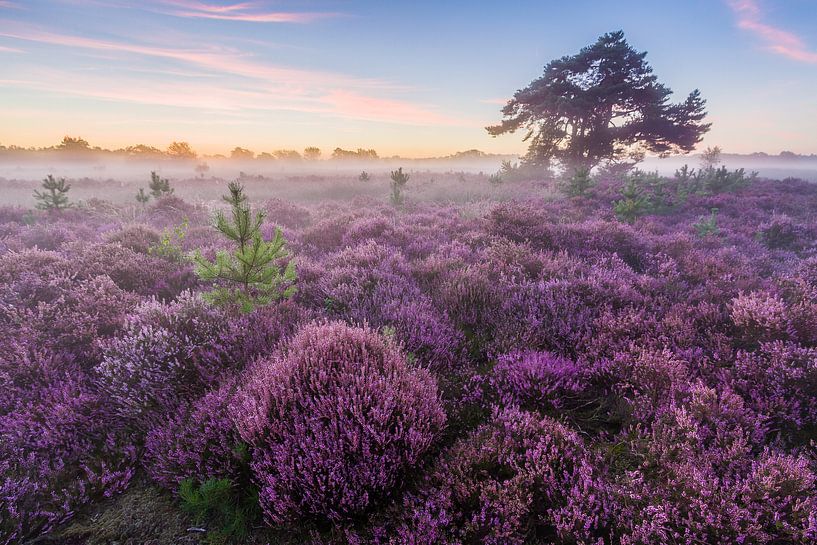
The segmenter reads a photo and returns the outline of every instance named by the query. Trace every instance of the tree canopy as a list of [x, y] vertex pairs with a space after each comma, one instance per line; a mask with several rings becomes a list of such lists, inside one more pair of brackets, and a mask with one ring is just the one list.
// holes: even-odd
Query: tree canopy
[[526, 130], [525, 141], [531, 142], [524, 162], [536, 166], [549, 166], [556, 162], [568, 169], [591, 168], [605, 160], [611, 161], [648, 151], [664, 155], [691, 152], [711, 126], [702, 122], [706, 115], [705, 102], [696, 88], [682, 103], [670, 103], [672, 90], [659, 82], [645, 59], [647, 53], [634, 50], [627, 42], [622, 31], [604, 34], [593, 44], [582, 49], [577, 54], [552, 61], [545, 66], [544, 75], [517, 92], [502, 109], [503, 119], [500, 124], [486, 127], [492, 136]]

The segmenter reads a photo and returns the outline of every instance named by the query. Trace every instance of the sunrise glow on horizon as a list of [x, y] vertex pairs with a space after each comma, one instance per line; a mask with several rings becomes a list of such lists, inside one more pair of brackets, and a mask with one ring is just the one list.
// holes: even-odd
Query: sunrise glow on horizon
[[817, 84], [817, 4], [776, 0], [697, 0], [667, 3], [630, 0], [616, 3], [585, 0], [571, 3], [520, 1], [511, 8], [502, 3], [430, 2], [393, 3], [314, 0], [305, 2], [153, 0], [137, 3], [114, 0], [0, 0], [0, 144], [39, 147], [55, 145], [66, 135], [80, 136], [95, 146], [113, 149], [141, 143], [165, 149], [174, 139], [188, 141], [200, 154], [227, 153], [237, 145], [257, 152], [318, 146], [326, 152], [336, 148], [375, 148], [381, 155], [438, 156], [473, 148], [496, 153], [522, 153], [526, 147], [519, 135], [491, 138], [483, 127], [498, 122], [503, 101], [538, 75], [549, 60], [573, 53], [605, 32], [622, 28], [635, 49], [645, 50], [658, 78], [674, 90], [678, 100], [697, 87], [707, 101], [712, 129], [703, 142], [735, 153], [792, 151], [817, 154], [817, 104], [813, 90]]

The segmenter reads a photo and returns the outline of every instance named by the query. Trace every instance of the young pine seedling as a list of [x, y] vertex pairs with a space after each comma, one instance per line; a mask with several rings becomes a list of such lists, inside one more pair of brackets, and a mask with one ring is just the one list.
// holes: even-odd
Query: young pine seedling
[[265, 218], [263, 210], [253, 213], [247, 202], [242, 185], [233, 181], [228, 185], [229, 195], [222, 197], [230, 206], [229, 218], [223, 211], [216, 214], [215, 228], [235, 245], [232, 251], [217, 251], [214, 262], [206, 258], [197, 250], [192, 256], [196, 273], [201, 279], [216, 282], [216, 287], [204, 296], [214, 304], [228, 307], [237, 306], [241, 312], [250, 312], [256, 307], [266, 305], [282, 297], [291, 297], [295, 291], [296, 272], [294, 262], [290, 259], [282, 269], [279, 261], [289, 256], [281, 230], [276, 227], [273, 239], [266, 242], [261, 233], [261, 226]]
[[67, 194], [71, 187], [69, 183], [68, 185], [65, 178], [55, 179], [50, 173], [43, 181], [42, 186], [44, 191], [34, 190], [34, 197], [37, 201], [36, 206], [37, 209], [49, 211], [60, 211], [73, 206], [69, 201]]

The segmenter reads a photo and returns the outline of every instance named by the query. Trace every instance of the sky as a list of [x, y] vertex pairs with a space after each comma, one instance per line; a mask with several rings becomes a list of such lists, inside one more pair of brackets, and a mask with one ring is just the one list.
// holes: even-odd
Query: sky
[[112, 149], [140, 143], [165, 148], [174, 140], [186, 140], [200, 153], [226, 153], [237, 145], [257, 152], [318, 146], [324, 150], [374, 148], [383, 156], [399, 154], [408, 157], [439, 156], [474, 148], [493, 153], [520, 153], [526, 148], [519, 135], [490, 137], [483, 127], [499, 122], [501, 104], [539, 75], [551, 59], [574, 53], [604, 33], [621, 29], [633, 47], [644, 52], [659, 79], [674, 90], [679, 101], [696, 87], [707, 100], [712, 127], [701, 146], [718, 145], [728, 152], [817, 153], [817, 3], [813, 0], [642, 0], [396, 1], [308, 0], [300, 1], [96, 0], [0, 0], [0, 145], [53, 146], [66, 135], [81, 136], [94, 145]]

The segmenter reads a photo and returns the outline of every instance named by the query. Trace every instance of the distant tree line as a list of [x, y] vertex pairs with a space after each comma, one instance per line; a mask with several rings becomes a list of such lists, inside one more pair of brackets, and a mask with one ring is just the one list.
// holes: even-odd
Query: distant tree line
[[[187, 141], [174, 141], [164, 150], [148, 145], [140, 144], [112, 150], [90, 145], [86, 139], [73, 136], [65, 136], [59, 144], [47, 147], [24, 147], [12, 145], [8, 146], [0, 145], [0, 156], [35, 153], [49, 153], [64, 154], [64, 156], [78, 158], [100, 154], [107, 154], [135, 158], [157, 158], [179, 160], [194, 160], [200, 157]], [[234, 147], [228, 156], [217, 154], [206, 157], [216, 159], [276, 161], [314, 161], [322, 159], [322, 150], [314, 146], [308, 146], [302, 152], [286, 149], [258, 153], [243, 147]], [[355, 159], [360, 160], [375, 160], [380, 158], [376, 150], [359, 148], [355, 150], [347, 150], [337, 147], [328, 158], [335, 160]], [[203, 175], [206, 170], [202, 165], [198, 171]]]

